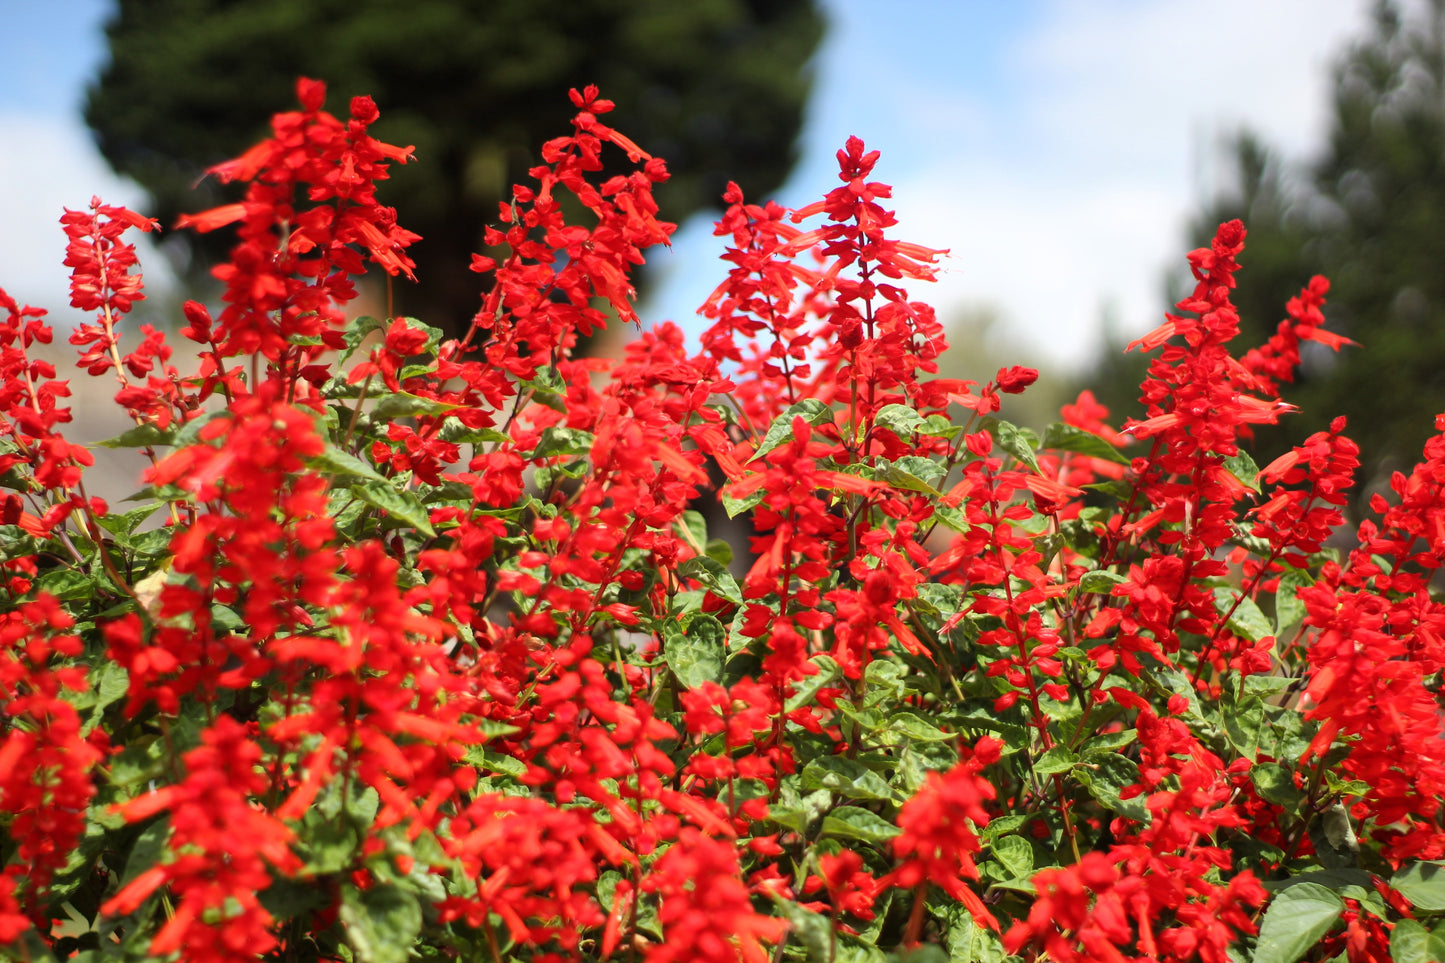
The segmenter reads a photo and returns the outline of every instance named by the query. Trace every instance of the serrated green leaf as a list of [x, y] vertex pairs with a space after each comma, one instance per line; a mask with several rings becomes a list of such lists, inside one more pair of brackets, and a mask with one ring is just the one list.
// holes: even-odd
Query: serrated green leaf
[[1150, 817], [1143, 795], [1123, 800], [1121, 793], [1126, 788], [1140, 785], [1140, 774], [1137, 764], [1123, 755], [1103, 755], [1098, 761], [1073, 770], [1073, 777], [1083, 782], [1097, 801], [1109, 809], [1143, 824], [1149, 824]]
[[1260, 797], [1269, 802], [1286, 807], [1287, 812], [1297, 812], [1304, 796], [1295, 785], [1293, 770], [1278, 763], [1268, 762], [1251, 766], [1250, 775]]
[[1262, 919], [1253, 961], [1257, 963], [1295, 963], [1329, 931], [1345, 908], [1340, 897], [1319, 884], [1307, 882], [1286, 889], [1272, 899]]
[[896, 732], [912, 740], [926, 742], [945, 742], [956, 738], [956, 734], [945, 732], [917, 715], [909, 712], [901, 712], [889, 716], [886, 727], [889, 731]]
[[163, 430], [151, 423], [145, 423], [131, 428], [119, 435], [112, 438], [96, 442], [94, 444], [112, 449], [127, 448], [141, 448], [172, 445], [177, 433], [173, 430]]
[[1418, 910], [1428, 913], [1445, 913], [1445, 861], [1420, 861], [1403, 868], [1391, 878], [1390, 885], [1410, 902]]
[[695, 579], [715, 595], [736, 605], [743, 602], [742, 594], [735, 579], [724, 563], [708, 556], [697, 556], [685, 561], [678, 566], [677, 572], [680, 577]]
[[366, 479], [391, 484], [388, 480], [369, 464], [337, 447], [328, 445], [322, 453], [306, 462], [313, 470], [327, 474]]
[[1079, 761], [1077, 755], [1065, 746], [1054, 746], [1048, 750], [1038, 759], [1033, 763], [1033, 771], [1041, 776], [1067, 772], [1075, 767]]
[[990, 847], [992, 855], [1007, 872], [1003, 879], [1026, 879], [1032, 874], [1034, 865], [1034, 855], [1032, 847], [1025, 838], [1015, 835], [1004, 835], [995, 839]]
[[372, 418], [378, 421], [388, 421], [408, 417], [445, 415], [461, 406], [415, 395], [407, 392], [390, 392], [378, 396], [370, 412]]
[[129, 688], [129, 679], [127, 669], [115, 662], [106, 660], [90, 670], [87, 681], [94, 699], [87, 727], [92, 727], [98, 724], [107, 708], [127, 696]]
[[983, 420], [984, 426], [993, 436], [998, 447], [1037, 473], [1039, 469], [1035, 453], [1037, 439], [1031, 431], [998, 419], [988, 418]]
[[1298, 597], [1298, 590], [1314, 583], [1308, 572], [1296, 570], [1287, 573], [1280, 578], [1275, 597], [1276, 623], [1276, 636], [1282, 635], [1285, 630], [1299, 622], [1306, 614], [1306, 607]]
[[162, 815], [157, 819], [148, 825], [137, 837], [130, 850], [121, 879], [121, 885], [124, 886], [135, 880], [140, 874], [160, 864], [170, 833], [169, 815]]
[[1260, 470], [1248, 452], [1240, 448], [1235, 455], [1225, 459], [1223, 467], [1242, 483], [1256, 493], [1260, 493], [1260, 488], [1258, 478]]
[[840, 806], [825, 816], [822, 826], [822, 835], [828, 836], [860, 840], [871, 843], [883, 843], [900, 834], [900, 830], [896, 826], [869, 810], [851, 806]]
[[758, 460], [793, 438], [793, 423], [795, 418], [802, 417], [804, 421], [815, 427], [833, 422], [833, 416], [831, 408], [823, 402], [816, 399], [806, 399], [792, 405], [777, 417], [769, 428], [750, 461]]
[[718, 619], [708, 614], [697, 614], [685, 626], [676, 621], [669, 621], [663, 624], [663, 654], [669, 668], [681, 684], [688, 689], [696, 688], [709, 681], [720, 682], [724, 665], [727, 630]]
[[351, 947], [361, 963], [407, 963], [413, 942], [421, 931], [422, 913], [415, 895], [395, 885], [376, 885], [363, 892], [348, 884], [343, 890], [340, 914]]
[[[113, 513], [102, 516], [97, 519], [101, 527], [117, 536], [129, 536], [137, 526], [162, 507], [157, 504], [143, 506], [123, 513]], [[118, 537], [117, 542], [127, 544]]]
[[1133, 729], [1127, 729], [1116, 732], [1106, 733], [1091, 737], [1084, 742], [1080, 748], [1080, 756], [1086, 758], [1094, 754], [1107, 753], [1114, 753], [1137, 740], [1137, 731]]
[[808, 910], [794, 902], [786, 899], [769, 890], [769, 894], [790, 925], [789, 938], [798, 942], [804, 949], [808, 963], [833, 963], [833, 927], [828, 917]]
[[1389, 944], [1392, 963], [1439, 963], [1432, 960], [1430, 952], [1430, 932], [1422, 925], [1413, 919], [1401, 919], [1393, 925]]
[[383, 511], [393, 518], [412, 526], [428, 537], [435, 537], [435, 532], [430, 522], [428, 513], [414, 493], [397, 490], [389, 481], [371, 481], [367, 480], [349, 486], [349, 490], [365, 503]]
[[1099, 436], [1076, 426], [1060, 423], [1053, 423], [1046, 427], [1040, 446], [1042, 450], [1068, 451], [1113, 462], [1117, 464], [1128, 464], [1130, 460], [1114, 446]]
[[741, 499], [736, 498], [727, 493], [725, 488], [720, 494], [720, 501], [729, 518], [735, 518], [749, 511], [761, 503], [767, 493], [765, 489], [760, 488]]
[[529, 457], [535, 459], [565, 455], [585, 455], [591, 452], [595, 439], [593, 434], [582, 430], [555, 425], [544, 430], [538, 445]]
[[35, 580], [35, 589], [49, 594], [61, 602], [94, 597], [101, 582], [99, 578], [70, 569], [55, 569], [44, 573]]
[[469, 764], [479, 769], [508, 776], [518, 780], [527, 774], [527, 765], [523, 761], [496, 751], [479, 746], [468, 747], [465, 758]]
[[1127, 581], [1127, 576], [1108, 570], [1096, 570], [1084, 572], [1079, 581], [1079, 591], [1086, 593], [1108, 595], [1112, 593], [1114, 586]]
[[889, 404], [878, 410], [873, 421], [876, 426], [886, 428], [905, 441], [925, 427], [925, 420], [916, 410], [909, 406], [898, 404]]
[[1227, 587], [1216, 587], [1213, 592], [1216, 610], [1222, 615], [1233, 610], [1226, 623], [1229, 630], [1235, 634], [1254, 642], [1274, 635], [1273, 626], [1253, 600], [1247, 597], [1241, 597], [1234, 589]]
[[1226, 688], [1221, 697], [1220, 712], [1227, 737], [1244, 758], [1253, 763], [1258, 753], [1261, 736], [1266, 727], [1263, 699], [1246, 694], [1236, 697], [1231, 688]]
[[974, 921], [966, 909], [961, 906], [950, 907], [947, 933], [948, 955], [949, 963], [1001, 963], [1010, 958], [1004, 951], [1000, 937], [990, 929]]
[[817, 692], [830, 685], [841, 676], [841, 669], [836, 661], [830, 656], [820, 654], [809, 660], [819, 669], [813, 675], [805, 677], [794, 685], [792, 694], [785, 705], [785, 712], [790, 713], [811, 703]]
[[725, 566], [730, 565], [734, 559], [734, 553], [732, 545], [724, 539], [715, 538], [708, 540], [705, 546], [705, 556]]
[[894, 489], [905, 491], [909, 491], [936, 496], [942, 495], [939, 490], [923, 478], [913, 474], [895, 464], [884, 464], [878, 466], [877, 477], [881, 480], [886, 482]]
[[874, 801], [892, 801], [895, 794], [880, 775], [856, 761], [839, 756], [825, 756], [809, 762], [800, 774], [802, 787], [809, 790], [825, 789], [847, 798]]

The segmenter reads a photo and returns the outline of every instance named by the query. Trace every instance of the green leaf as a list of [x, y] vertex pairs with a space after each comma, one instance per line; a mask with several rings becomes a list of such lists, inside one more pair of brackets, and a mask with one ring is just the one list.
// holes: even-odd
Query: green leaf
[[707, 681], [720, 682], [722, 678], [727, 630], [718, 619], [708, 614], [697, 614], [685, 626], [671, 619], [663, 625], [664, 654], [668, 667], [683, 686], [689, 689], [697, 688]]
[[794, 902], [783, 898], [768, 890], [769, 894], [787, 919], [791, 927], [789, 938], [797, 941], [805, 950], [807, 963], [832, 963], [833, 927], [828, 917], [808, 910]]
[[1260, 488], [1258, 478], [1260, 470], [1248, 452], [1240, 448], [1235, 455], [1224, 460], [1223, 467], [1242, 483], [1256, 493], [1260, 492]]
[[897, 490], [908, 491], [937, 496], [942, 494], [937, 488], [922, 477], [912, 473], [896, 464], [889, 463], [880, 465], [877, 473], [879, 478]]
[[364, 481], [350, 486], [350, 491], [365, 503], [383, 511], [396, 520], [411, 525], [427, 537], [435, 537], [435, 532], [430, 523], [428, 513], [414, 493], [397, 490], [390, 481]]
[[[157, 504], [143, 506], [123, 513], [112, 513], [101, 517], [97, 519], [101, 527], [117, 536], [129, 536], [137, 526], [161, 507]], [[118, 537], [117, 541], [124, 545], [128, 542]]]
[[1280, 578], [1278, 590], [1275, 595], [1276, 625], [1276, 635], [1282, 635], [1285, 629], [1298, 623], [1306, 614], [1306, 608], [1303, 602], [1298, 599], [1297, 593], [1299, 589], [1312, 584], [1312, 580], [1308, 572], [1298, 570], [1287, 573]]
[[175, 430], [163, 430], [150, 422], [132, 428], [115, 437], [93, 443], [101, 446], [113, 449], [126, 448], [141, 448], [172, 445], [175, 439]]
[[538, 445], [528, 457], [534, 459], [565, 455], [585, 455], [591, 452], [595, 439], [592, 434], [583, 430], [554, 425], [544, 430]]
[[414, 395], [407, 392], [391, 392], [379, 396], [370, 413], [374, 420], [384, 422], [406, 417], [444, 415], [456, 409], [460, 406]]
[[1091, 737], [1084, 742], [1080, 748], [1081, 755], [1086, 758], [1093, 755], [1102, 754], [1112, 754], [1137, 740], [1137, 731], [1133, 729], [1128, 729], [1116, 732], [1106, 733]]
[[742, 594], [734, 577], [722, 561], [706, 556], [696, 556], [681, 563], [677, 570], [679, 576], [685, 578], [694, 578], [715, 595], [736, 605], [743, 602]]
[[793, 438], [793, 420], [800, 416], [808, 423], [815, 427], [833, 422], [833, 416], [831, 408], [823, 402], [816, 399], [806, 399], [792, 405], [777, 417], [769, 428], [750, 461], [756, 461]]
[[760, 488], [754, 491], [744, 498], [740, 499], [733, 497], [724, 490], [720, 495], [720, 501], [729, 518], [735, 518], [749, 511], [761, 503], [767, 493], [765, 489]]
[[1226, 687], [1221, 697], [1220, 712], [1227, 737], [1239, 752], [1252, 763], [1258, 754], [1261, 735], [1266, 727], [1263, 699], [1246, 694], [1236, 697], [1231, 687]]
[[822, 835], [859, 840], [870, 843], [883, 843], [898, 835], [900, 831], [896, 826], [869, 810], [851, 806], [840, 806], [825, 816], [822, 826]]
[[1250, 775], [1260, 797], [1267, 801], [1285, 807], [1288, 812], [1297, 812], [1303, 799], [1303, 795], [1295, 786], [1292, 770], [1278, 763], [1270, 762], [1257, 764], [1251, 767]]
[[888, 717], [887, 729], [905, 736], [912, 740], [924, 742], [945, 742], [956, 738], [956, 734], [945, 732], [917, 715], [909, 712], [901, 712]]
[[1083, 782], [1097, 801], [1109, 809], [1143, 824], [1149, 824], [1150, 817], [1143, 795], [1125, 800], [1120, 795], [1125, 788], [1139, 785], [1140, 775], [1137, 764], [1123, 755], [1104, 755], [1095, 763], [1074, 769], [1073, 777]]
[[721, 538], [714, 538], [708, 540], [705, 546], [706, 557], [714, 560], [725, 566], [730, 565], [734, 558], [734, 552], [731, 543]]
[[1432, 959], [1430, 952], [1430, 932], [1422, 925], [1413, 919], [1401, 919], [1394, 924], [1390, 939], [1390, 955], [1393, 963], [1431, 963]]
[[1053, 423], [1046, 428], [1040, 446], [1042, 450], [1068, 451], [1110, 461], [1119, 464], [1128, 464], [1130, 460], [1113, 445], [1097, 435], [1075, 426], [1062, 423]]
[[1127, 576], [1108, 570], [1096, 569], [1084, 573], [1079, 580], [1079, 591], [1086, 593], [1106, 595], [1111, 595], [1114, 586], [1127, 581]]
[[1066, 772], [1074, 768], [1078, 763], [1078, 758], [1076, 754], [1065, 746], [1054, 746], [1045, 752], [1039, 759], [1034, 762], [1033, 769], [1036, 774], [1043, 776]]
[[121, 880], [122, 887], [133, 881], [142, 873], [158, 865], [165, 851], [170, 832], [169, 815], [162, 815], [143, 830], [132, 845]]
[[127, 670], [118, 663], [107, 660], [89, 671], [88, 680], [94, 700], [87, 729], [99, 723], [106, 709], [111, 705], [126, 697], [129, 689], [129, 679]]
[[806, 765], [801, 774], [801, 783], [804, 789], [810, 790], [825, 789], [851, 799], [859, 799], [871, 801], [892, 801], [895, 795], [886, 782], [880, 775], [856, 761], [839, 756], [825, 756], [813, 760]]
[[363, 963], [406, 963], [414, 941], [420, 932], [422, 924], [422, 912], [415, 895], [394, 885], [378, 885], [364, 892], [349, 885], [343, 889], [340, 917], [357, 959]]
[[1257, 963], [1295, 963], [1329, 931], [1344, 909], [1344, 904], [1340, 897], [1319, 884], [1307, 882], [1287, 888], [1272, 899], [1263, 917], [1253, 961]]
[[831, 656], [820, 654], [809, 660], [820, 670], [794, 684], [792, 694], [785, 705], [785, 712], [790, 713], [811, 703], [817, 692], [830, 685], [841, 676], [841, 669], [838, 664]]
[[391, 484], [388, 480], [369, 464], [337, 447], [328, 445], [322, 453], [306, 462], [314, 470], [327, 474], [366, 479]]
[[1216, 587], [1213, 593], [1216, 609], [1221, 616], [1233, 609], [1226, 623], [1229, 630], [1237, 635], [1255, 642], [1274, 634], [1273, 626], [1253, 600], [1247, 597], [1241, 597], [1230, 587]]
[[1007, 872], [1003, 879], [1027, 879], [1032, 875], [1034, 864], [1034, 855], [1032, 847], [1025, 838], [1015, 835], [1004, 835], [994, 840], [991, 847], [991, 854]]
[[49, 594], [60, 601], [70, 601], [94, 597], [101, 582], [100, 578], [66, 568], [61, 568], [44, 573], [35, 580], [35, 588]]
[[999, 936], [986, 927], [975, 922], [966, 909], [961, 906], [950, 907], [947, 934], [949, 963], [1002, 963], [1009, 958], [1005, 953]]
[[1390, 885], [1409, 901], [1418, 910], [1428, 913], [1445, 912], [1445, 861], [1423, 861], [1414, 863], [1398, 871], [1391, 879]]
[[1040, 469], [1034, 451], [1037, 440], [1031, 431], [1016, 426], [1008, 422], [991, 418], [983, 419], [984, 428], [992, 433], [998, 447], [1037, 473]]
[[521, 760], [481, 746], [468, 747], [465, 757], [468, 763], [483, 771], [497, 773], [519, 779], [526, 775], [527, 765]]
[[925, 420], [916, 410], [906, 405], [898, 404], [889, 404], [878, 410], [873, 421], [876, 426], [886, 428], [905, 441], [925, 427]]

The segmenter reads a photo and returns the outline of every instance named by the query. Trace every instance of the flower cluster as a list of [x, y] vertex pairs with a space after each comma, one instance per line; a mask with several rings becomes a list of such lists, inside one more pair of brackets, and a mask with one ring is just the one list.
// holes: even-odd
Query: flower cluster
[[1445, 907], [1435, 867], [1445, 856], [1445, 743], [1439, 726], [1445, 611], [1429, 590], [1445, 560], [1445, 427], [1351, 534], [1343, 513], [1359, 457], [1341, 419], [1257, 469], [1250, 428], [1282, 417], [1302, 341], [1345, 347], [1324, 325], [1325, 280], [1310, 280], [1269, 343], [1239, 353], [1232, 290], [1244, 256], [1245, 228], [1232, 221], [1190, 258], [1197, 286], [1138, 347], [1157, 352], [1142, 388], [1143, 416], [1118, 430], [1087, 391], [1039, 434], [999, 418], [1039, 373], [1011, 364], [983, 383], [937, 377], [943, 325], [906, 287], [932, 278], [941, 250], [899, 240], [875, 152], [853, 137], [837, 155], [840, 186], [798, 211], [725, 192], [726, 277], [701, 309], [711, 323], [697, 348], [670, 322], [646, 328], [613, 360], [582, 355], [579, 340], [610, 323], [638, 323], [631, 272], [674, 231], [657, 213], [667, 166], [601, 120], [613, 107], [592, 88], [571, 93], [577, 113], [487, 228], [476, 314], [457, 341], [420, 319], [346, 316], [366, 270], [411, 277], [410, 234], [374, 190], [411, 152], [371, 138], [378, 107], [360, 96], [343, 120], [324, 111], [325, 86], [305, 79], [265, 141], [211, 173], [244, 194], [179, 226], [236, 230], [219, 314], [194, 301], [182, 309], [200, 367], [184, 377], [155, 329], [122, 355], [121, 326], [145, 290], [126, 231], [155, 229], [149, 218], [99, 202], [63, 217], [74, 304], [93, 314], [71, 337], [85, 376], [114, 376], [134, 428], [113, 442], [149, 453], [142, 506], [118, 513], [85, 492], [86, 449], [66, 440], [68, 385], [36, 351], [53, 337], [41, 311], [0, 298], [0, 954], [296, 960], [856, 960], [937, 943], [954, 959], [1292, 961], [1304, 954], [1425, 958]]

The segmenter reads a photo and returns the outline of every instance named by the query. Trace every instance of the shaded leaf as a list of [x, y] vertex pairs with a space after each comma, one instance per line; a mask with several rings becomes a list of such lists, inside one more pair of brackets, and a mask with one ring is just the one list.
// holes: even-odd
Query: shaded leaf
[[1130, 460], [1113, 445], [1097, 435], [1075, 426], [1063, 423], [1053, 423], [1046, 427], [1040, 445], [1041, 449], [1073, 452], [1113, 462], [1117, 464], [1128, 464]]
[[833, 416], [830, 406], [816, 399], [806, 399], [790, 406], [773, 421], [750, 461], [756, 461], [793, 438], [793, 422], [796, 417], [803, 417], [804, 421], [816, 427], [833, 422]]
[[1390, 885], [1409, 901], [1416, 909], [1429, 913], [1445, 912], [1445, 861], [1423, 861], [1414, 863], [1398, 871], [1390, 880]]
[[410, 525], [429, 537], [434, 537], [435, 532], [431, 525], [428, 513], [414, 493], [397, 490], [389, 481], [364, 481], [350, 486], [350, 490], [359, 499], [375, 508], [380, 509], [396, 520]]
[[1262, 919], [1253, 963], [1295, 963], [1329, 931], [1344, 909], [1344, 904], [1340, 897], [1319, 884], [1306, 882], [1282, 891], [1272, 899]]
[[415, 895], [394, 885], [377, 885], [363, 892], [348, 884], [343, 890], [340, 917], [357, 959], [363, 963], [406, 963], [410, 955], [412, 944], [420, 932], [422, 924], [422, 912]]
[[900, 831], [896, 826], [869, 810], [850, 806], [840, 806], [824, 817], [821, 833], [828, 836], [861, 840], [870, 843], [882, 843], [898, 835]]
[[663, 624], [664, 657], [673, 674], [684, 687], [693, 689], [709, 681], [720, 682], [722, 678], [727, 630], [717, 618], [707, 614], [699, 614], [691, 618], [685, 626], [673, 619]]

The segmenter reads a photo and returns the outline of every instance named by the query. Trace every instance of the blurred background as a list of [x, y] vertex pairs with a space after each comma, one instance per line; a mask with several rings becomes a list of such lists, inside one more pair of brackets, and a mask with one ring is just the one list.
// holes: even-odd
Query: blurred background
[[[836, 185], [835, 151], [851, 133], [884, 153], [875, 177], [893, 185], [899, 238], [952, 250], [937, 287], [915, 293], [951, 324], [950, 376], [988, 378], [1001, 364], [1030, 363], [1046, 373], [1011, 415], [1040, 425], [1084, 387], [1114, 408], [1116, 422], [1131, 414], [1142, 366], [1121, 345], [1156, 326], [1189, 281], [1183, 253], [1207, 240], [1218, 221], [1241, 215], [1250, 229], [1239, 293], [1247, 347], [1263, 341], [1283, 316], [1285, 301], [1316, 272], [1333, 278], [1328, 322], [1364, 347], [1307, 356], [1290, 426], [1261, 437], [1260, 462], [1345, 412], [1373, 475], [1412, 463], [1445, 396], [1445, 0], [1213, 0], [952, 0], [571, 0], [563, 5], [511, 0], [0, 0], [0, 130], [0, 287], [68, 322], [60, 209], [85, 207], [93, 193], [168, 221], [230, 197], [197, 174], [257, 140], [272, 112], [293, 108], [297, 73], [327, 79], [335, 112], [355, 93], [372, 93], [382, 111], [378, 137], [417, 146], [418, 163], [397, 170], [383, 197], [425, 241], [416, 250], [424, 283], [399, 306], [434, 323], [470, 317], [479, 292], [464, 265], [499, 195], [527, 166], [544, 138], [567, 130], [567, 87], [595, 81], [618, 105], [613, 124], [668, 161], [677, 178], [659, 193], [666, 214], [684, 224], [671, 251], [658, 252], [643, 280], [645, 320], [673, 319], [694, 335], [704, 327], [693, 312], [722, 276], [712, 203], [730, 177], [752, 198], [802, 206]], [[144, 261], [160, 313], [195, 289], [218, 252], [169, 233]]]

